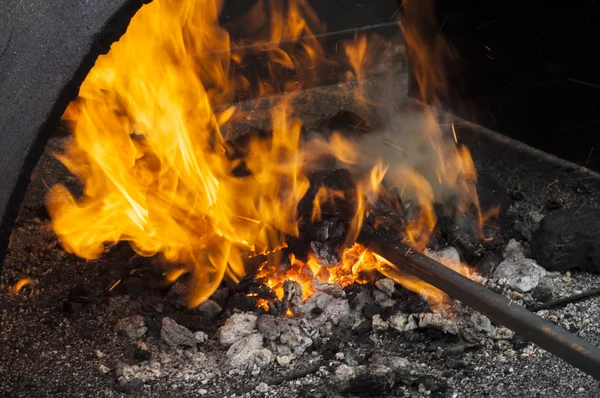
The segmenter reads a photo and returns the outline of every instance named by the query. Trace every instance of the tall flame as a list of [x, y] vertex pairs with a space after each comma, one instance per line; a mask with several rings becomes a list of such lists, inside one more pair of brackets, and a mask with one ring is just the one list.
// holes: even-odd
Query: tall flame
[[[86, 259], [99, 258], [108, 242], [128, 241], [138, 253], [147, 257], [161, 252], [168, 261], [182, 265], [193, 275], [194, 289], [190, 305], [197, 305], [211, 295], [225, 277], [238, 280], [245, 274], [244, 259], [256, 253], [273, 253], [286, 246], [286, 236], [299, 236], [297, 207], [310, 185], [302, 167], [317, 147], [349, 166], [368, 166], [371, 170], [357, 181], [356, 209], [339, 266], [325, 267], [313, 255], [306, 264], [292, 257], [290, 270], [280, 275], [271, 275], [265, 267], [259, 272], [277, 292], [286, 278], [301, 281], [307, 298], [313, 291], [310, 284], [315, 279], [342, 285], [362, 280], [361, 271], [377, 269], [440, 303], [442, 292], [407, 276], [389, 271], [383, 259], [354, 243], [368, 207], [381, 193], [385, 178], [412, 195], [422, 211], [406, 228], [407, 239], [416, 249], [423, 250], [436, 223], [433, 207], [435, 192], [431, 180], [414, 168], [362, 156], [358, 144], [335, 133], [329, 141], [315, 140], [303, 147], [301, 143], [301, 121], [290, 118], [290, 104], [285, 100], [272, 107], [272, 135], [267, 139], [252, 138], [243, 161], [248, 172], [241, 177], [233, 173], [243, 160], [228, 156], [228, 146], [220, 129], [238, 111], [226, 105], [241, 91], [260, 96], [299, 87], [319, 75], [314, 71], [330, 63], [314, 34], [321, 29], [316, 15], [305, 0], [291, 0], [286, 8], [278, 1], [258, 1], [246, 18], [248, 30], [261, 32], [257, 46], [250, 50], [243, 41], [232, 49], [228, 33], [217, 22], [221, 6], [218, 0], [156, 0], [144, 6], [132, 20], [126, 34], [96, 64], [81, 87], [79, 98], [69, 105], [64, 117], [71, 125], [73, 138], [58, 157], [84, 185], [83, 197], [77, 200], [62, 184], [52, 187], [47, 200], [53, 227], [66, 250]], [[473, 203], [475, 170], [468, 151], [442, 139], [437, 128], [425, 140], [438, 155], [437, 180], [464, 194], [465, 202]], [[351, 77], [361, 82], [365, 77], [365, 61], [368, 55], [366, 38], [361, 36], [344, 46]], [[252, 81], [243, 65], [250, 51], [258, 52], [266, 58], [267, 75]], [[322, 190], [315, 196], [312, 221], [320, 219], [320, 205], [341, 197], [339, 192]], [[173, 281], [184, 272], [180, 267], [167, 277]], [[282, 68], [296, 73], [286, 80]], [[356, 95], [363, 95], [360, 83]]]

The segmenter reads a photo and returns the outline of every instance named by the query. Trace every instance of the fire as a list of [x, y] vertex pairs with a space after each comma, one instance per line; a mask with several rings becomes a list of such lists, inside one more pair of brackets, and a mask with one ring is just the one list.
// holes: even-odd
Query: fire
[[[421, 210], [404, 228], [407, 241], [417, 250], [423, 250], [437, 222], [433, 206], [440, 185], [457, 192], [463, 205], [477, 204], [473, 181], [477, 176], [468, 150], [442, 138], [432, 115], [425, 141], [437, 154], [435, 180], [415, 169], [362, 155], [360, 146], [336, 133], [328, 141], [316, 139], [303, 144], [300, 120], [292, 119], [289, 101], [274, 102], [271, 119], [272, 136], [251, 139], [242, 158], [231, 155], [231, 145], [221, 133], [221, 128], [240, 112], [229, 104], [241, 94], [259, 96], [299, 89], [327, 76], [325, 70], [335, 62], [328, 60], [316, 36], [323, 28], [306, 0], [291, 0], [287, 8], [279, 1], [259, 1], [243, 20], [248, 32], [259, 32], [258, 45], [249, 48], [244, 41], [232, 45], [227, 31], [217, 23], [221, 5], [217, 0], [156, 0], [144, 6], [132, 20], [126, 34], [99, 59], [81, 87], [78, 99], [70, 104], [63, 118], [69, 122], [74, 136], [57, 156], [84, 185], [83, 197], [77, 199], [62, 185], [54, 185], [46, 198], [53, 226], [65, 250], [87, 259], [99, 258], [107, 244], [126, 240], [143, 257], [160, 253], [175, 266], [165, 277], [172, 282], [188, 271], [192, 275], [193, 291], [189, 306], [196, 306], [211, 295], [225, 277], [236, 282], [245, 275], [245, 259], [266, 252], [270, 261], [257, 272], [281, 298], [283, 281], [292, 280], [301, 283], [305, 299], [314, 293], [314, 280], [341, 286], [369, 280], [375, 269], [440, 304], [445, 296], [438, 290], [412, 277], [391, 271], [384, 259], [355, 243], [369, 207], [384, 194], [383, 180], [390, 181]], [[368, 168], [367, 172], [356, 173], [356, 207], [338, 264], [327, 264], [312, 254], [305, 263], [294, 256], [284, 260], [281, 253], [288, 237], [299, 237], [298, 205], [310, 186], [305, 170], [315, 152], [325, 152], [350, 168]], [[349, 77], [358, 81], [357, 97], [363, 96], [361, 84], [369, 56], [367, 37], [359, 36], [344, 46]], [[311, 221], [320, 221], [322, 204], [344, 198], [342, 193], [322, 188], [314, 198]], [[266, 73], [254, 75], [244, 68], [246, 59], [259, 53], [265, 60]], [[274, 272], [281, 260], [291, 263], [285, 272]], [[242, 177], [234, 172], [244, 168]]]
[[18, 294], [23, 288], [29, 285], [31, 285], [35, 282], [32, 279], [28, 278], [20, 278], [15, 284], [10, 287], [9, 291], [14, 294]]

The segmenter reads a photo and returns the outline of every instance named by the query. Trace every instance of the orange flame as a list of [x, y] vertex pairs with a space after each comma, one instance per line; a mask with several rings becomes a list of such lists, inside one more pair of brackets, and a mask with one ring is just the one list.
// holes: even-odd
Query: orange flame
[[[143, 7], [132, 20], [126, 34], [96, 64], [81, 87], [79, 98], [70, 104], [63, 117], [70, 122], [73, 138], [58, 157], [84, 185], [84, 197], [77, 199], [62, 185], [53, 186], [47, 200], [53, 227], [66, 251], [88, 259], [100, 257], [106, 244], [126, 240], [140, 255], [149, 256], [160, 253], [176, 266], [164, 275], [171, 283], [186, 272], [192, 273], [193, 293], [189, 305], [194, 307], [210, 296], [225, 277], [236, 281], [245, 275], [244, 259], [258, 253], [269, 253], [270, 263], [258, 272], [280, 297], [284, 280], [295, 280], [303, 286], [305, 299], [314, 293], [314, 280], [343, 286], [367, 280], [374, 269], [429, 297], [435, 304], [443, 302], [445, 296], [438, 290], [411, 277], [391, 270], [384, 259], [355, 243], [368, 208], [384, 191], [382, 184], [386, 179], [413, 197], [421, 212], [405, 228], [408, 241], [417, 250], [424, 249], [436, 222], [433, 206], [436, 196], [433, 184], [445, 185], [460, 194], [464, 203], [477, 203], [473, 182], [476, 172], [468, 150], [442, 138], [438, 128], [424, 133], [431, 148], [438, 154], [436, 182], [417, 170], [363, 155], [359, 145], [335, 133], [329, 141], [317, 140], [301, 147], [301, 121], [292, 119], [289, 101], [282, 101], [272, 108], [272, 136], [267, 139], [251, 139], [245, 159], [230, 159], [221, 129], [238, 111], [225, 105], [239, 92], [256, 97], [310, 85], [325, 75], [318, 71], [331, 65], [314, 34], [323, 29], [306, 0], [292, 0], [286, 8], [278, 0], [259, 1], [243, 20], [248, 32], [258, 32], [258, 44], [250, 48], [243, 40], [231, 47], [228, 32], [217, 23], [220, 0], [156, 0]], [[339, 264], [325, 266], [313, 255], [305, 264], [292, 256], [288, 271], [276, 273], [281, 248], [286, 246], [286, 236], [299, 236], [297, 207], [310, 185], [302, 169], [315, 150], [328, 153], [344, 164], [370, 169], [367, 173], [357, 173], [356, 207]], [[367, 38], [360, 36], [344, 46], [352, 77], [358, 81], [357, 97], [362, 97], [368, 51]], [[244, 62], [257, 52], [266, 58], [267, 75], [250, 79]], [[342, 193], [323, 189], [314, 198], [312, 220], [319, 220], [321, 204], [343, 197]], [[232, 173], [243, 162], [249, 173], [243, 178]], [[295, 72], [288, 78], [286, 70]]]
[[11, 286], [9, 290], [14, 294], [17, 294], [26, 286], [33, 284], [34, 282], [32, 279], [28, 278], [20, 278], [15, 284]]

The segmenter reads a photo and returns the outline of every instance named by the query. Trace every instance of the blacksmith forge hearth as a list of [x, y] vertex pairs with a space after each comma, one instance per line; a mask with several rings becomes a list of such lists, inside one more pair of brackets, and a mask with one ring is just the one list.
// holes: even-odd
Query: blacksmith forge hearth
[[[439, 385], [423, 374], [409, 378], [404, 362], [385, 368], [374, 353], [358, 361], [346, 359], [342, 347], [354, 344], [351, 338], [335, 346], [333, 355], [325, 354], [337, 333], [314, 328], [311, 333], [324, 333], [328, 338], [299, 340], [295, 346], [276, 343], [287, 331], [270, 338], [268, 321], [273, 328], [286, 328], [277, 321], [292, 313], [290, 330], [301, 327], [300, 315], [312, 321], [322, 313], [330, 317], [327, 327], [345, 328], [361, 338], [391, 331], [423, 343], [417, 330], [432, 330], [456, 337], [464, 352], [487, 343], [470, 341], [460, 330], [463, 320], [471, 319], [478, 333], [485, 333], [490, 345], [511, 344], [513, 352], [521, 349], [521, 358], [528, 356], [521, 345], [531, 341], [599, 380], [600, 370], [599, 332], [577, 336], [577, 327], [566, 319], [579, 317], [571, 311], [566, 318], [543, 312], [541, 318], [525, 308], [544, 306], [538, 286], [571, 278], [571, 271], [582, 288], [592, 287], [599, 279], [591, 274], [599, 271], [600, 251], [594, 247], [597, 234], [593, 224], [600, 207], [600, 175], [584, 167], [561, 159], [453, 115], [450, 110], [465, 114], [450, 95], [432, 107], [408, 96], [415, 83], [404, 58], [393, 65], [393, 80], [376, 73], [357, 83], [328, 81], [326, 86], [308, 88], [293, 100], [294, 113], [302, 116], [304, 129], [310, 132], [354, 114], [359, 116], [349, 134], [379, 110], [369, 102], [361, 104], [339, 93], [359, 83], [366, 98], [387, 98], [395, 112], [435, 113], [444, 137], [469, 148], [479, 176], [478, 187], [482, 210], [499, 204], [499, 222], [481, 226], [482, 232], [497, 228], [499, 238], [478, 247], [452, 216], [447, 220], [442, 216], [425, 255], [375, 229], [376, 215], [367, 221], [356, 241], [394, 264], [378, 270], [387, 276], [412, 274], [459, 300], [453, 307], [457, 319], [449, 321], [423, 310], [390, 313], [404, 292], [393, 280], [379, 277], [369, 283], [379, 295], [372, 304], [361, 303], [360, 320], [351, 326], [332, 309], [313, 300], [294, 302], [294, 285], [284, 283], [286, 307], [273, 317], [273, 307], [266, 306], [268, 314], [257, 312], [255, 280], [243, 280], [238, 287], [230, 287], [223, 303], [214, 294], [209, 301], [220, 309], [206, 322], [206, 304], [198, 325], [182, 307], [162, 309], [162, 305], [147, 299], [147, 285], [139, 286], [132, 258], [140, 258], [125, 249], [131, 279], [120, 277], [103, 293], [79, 286], [70, 291], [62, 309], [71, 316], [87, 309], [101, 297], [139, 296], [153, 316], [123, 314], [116, 326], [117, 333], [136, 339], [136, 369], [120, 364], [114, 371], [120, 389], [128, 393], [140, 394], [162, 376], [139, 375], [152, 369], [156, 346], [148, 347], [141, 337], [151, 335], [171, 348], [188, 347], [183, 355], [198, 363], [197, 347], [215, 336], [229, 348], [226, 366], [236, 369], [245, 367], [244, 347], [256, 345], [248, 373], [264, 381], [233, 387], [194, 387], [197, 394], [280, 394], [274, 386], [314, 374], [341, 384], [337, 393], [363, 395], [451, 393], [445, 381]], [[65, 136], [58, 121], [100, 54], [107, 54], [111, 45], [124, 34], [132, 17], [146, 1], [93, 1], [78, 5], [61, 2], [50, 4], [10, 1], [0, 6], [0, 139], [2, 179], [0, 183], [0, 261], [10, 258], [8, 271], [13, 279], [20, 273], [15, 265], [26, 245], [8, 249], [12, 233], [20, 243], [29, 223], [48, 224], [40, 195], [47, 181], [58, 182], [68, 176], [49, 153], [59, 151]], [[399, 11], [397, 1], [379, 1], [373, 6], [358, 4], [334, 10], [315, 1], [313, 7], [331, 30], [323, 38], [327, 52], [337, 51], [337, 43], [363, 31], [397, 39], [400, 32], [395, 22], [389, 22]], [[254, 116], [230, 130], [233, 137], [270, 128], [264, 121], [269, 110], [261, 100], [241, 101], [236, 105]], [[306, 369], [277, 378], [257, 376], [275, 362], [284, 367], [307, 350], [314, 350], [315, 359]], [[475, 266], [485, 279], [471, 280], [446, 267], [442, 247], [450, 247], [462, 261]], [[368, 291], [349, 286], [315, 293], [354, 310], [352, 300]], [[247, 7], [241, 3], [225, 6], [220, 22], [243, 13]], [[598, 393], [596, 382], [577, 372], [582, 387], [571, 391]], [[227, 334], [237, 321], [258, 326], [240, 337]], [[29, 278], [5, 282], [13, 291], [11, 304]], [[152, 287], [170, 301], [178, 288], [158, 284]], [[445, 365], [453, 369], [463, 367], [439, 345]], [[14, 392], [14, 378], [0, 392], [20, 396], [28, 390]], [[478, 313], [463, 309], [461, 302], [483, 313], [498, 325], [487, 327], [489, 319]], [[112, 374], [113, 368], [100, 364], [100, 374]], [[193, 393], [176, 384], [172, 388], [185, 395]], [[386, 127], [373, 116], [373, 130]], [[41, 386], [29, 381], [32, 390], [41, 395]], [[395, 334], [383, 338], [369, 337], [376, 345]], [[64, 386], [66, 394], [85, 394]], [[313, 388], [308, 396], [331, 396], [318, 394]], [[151, 392], [164, 394], [163, 386]], [[96, 350], [100, 363], [105, 354]], [[308, 393], [304, 385], [297, 393]], [[378, 118], [394, 117], [387, 112]], [[451, 389], [460, 387], [453, 379]], [[202, 329], [203, 321], [213, 326]], [[236, 377], [236, 371], [222, 377]], [[21, 221], [12, 229], [20, 213]]]

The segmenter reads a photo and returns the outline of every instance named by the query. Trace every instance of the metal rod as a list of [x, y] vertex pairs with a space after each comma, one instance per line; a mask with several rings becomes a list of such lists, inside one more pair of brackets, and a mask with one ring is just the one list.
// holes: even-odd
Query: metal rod
[[404, 244], [388, 241], [386, 237], [376, 232], [363, 229], [359, 235], [358, 242], [389, 261], [401, 270], [409, 273], [447, 293], [452, 297], [459, 300], [486, 315], [495, 322], [506, 327], [542, 348], [557, 356], [596, 379], [600, 381], [600, 349], [575, 335], [552, 323], [543, 319], [519, 305], [513, 304], [506, 298], [463, 276]]
[[558, 299], [534, 306], [528, 307], [528, 310], [533, 312], [540, 311], [540, 310], [553, 308], [561, 306], [565, 304], [581, 301], [584, 299], [589, 298], [600, 295], [600, 289], [593, 289], [581, 293]]

